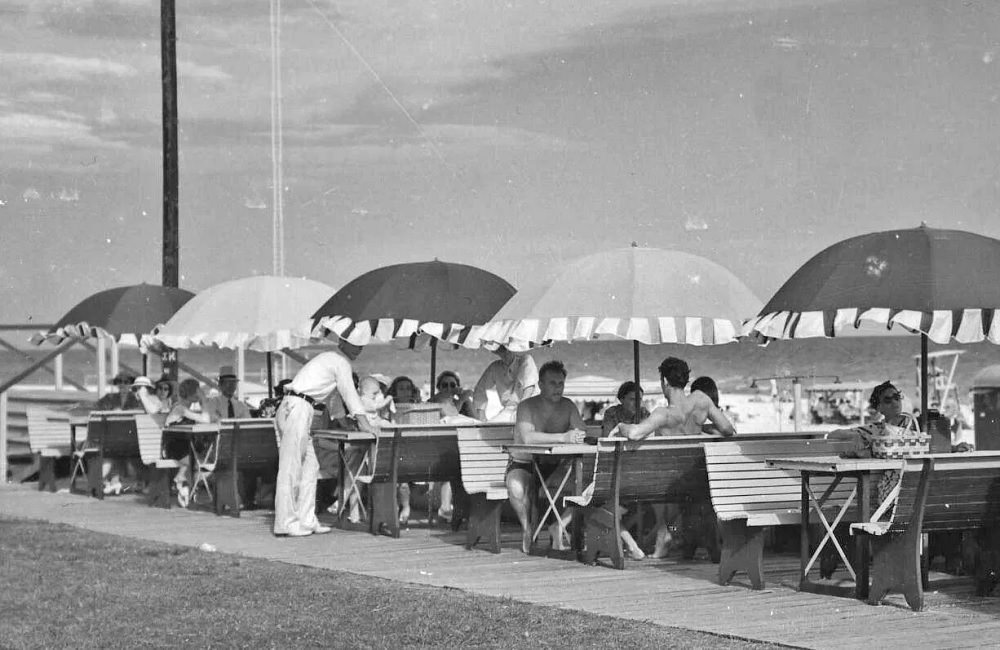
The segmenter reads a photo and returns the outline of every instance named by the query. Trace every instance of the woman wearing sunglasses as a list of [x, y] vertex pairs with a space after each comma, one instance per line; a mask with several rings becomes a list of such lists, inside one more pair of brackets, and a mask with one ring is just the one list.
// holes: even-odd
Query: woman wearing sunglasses
[[[472, 392], [462, 388], [459, 376], [455, 371], [447, 370], [439, 374], [435, 383], [436, 391], [430, 401], [441, 405], [441, 415], [445, 417], [462, 415], [473, 418]], [[439, 518], [446, 522], [450, 522], [453, 515], [452, 492], [451, 485], [444, 481], [440, 486], [440, 506], [437, 513]]]

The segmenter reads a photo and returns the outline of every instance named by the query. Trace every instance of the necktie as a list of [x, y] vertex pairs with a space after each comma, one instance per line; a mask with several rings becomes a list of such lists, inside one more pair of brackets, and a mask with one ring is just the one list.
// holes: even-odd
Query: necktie
[[231, 398], [227, 400], [228, 408], [228, 418], [234, 418], [235, 416], [234, 407], [232, 399]]

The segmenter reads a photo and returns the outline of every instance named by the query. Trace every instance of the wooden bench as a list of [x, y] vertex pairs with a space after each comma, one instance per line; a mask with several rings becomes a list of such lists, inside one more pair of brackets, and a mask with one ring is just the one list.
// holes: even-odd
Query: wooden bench
[[240, 517], [240, 509], [239, 476], [241, 472], [261, 472], [273, 479], [277, 474], [278, 448], [274, 419], [241, 419], [222, 419], [219, 424], [219, 432], [216, 440], [215, 483], [214, 505], [216, 514], [220, 515], [227, 511], [230, 516]]
[[907, 459], [900, 483], [900, 488], [890, 520], [851, 524], [851, 533], [870, 535], [872, 551], [871, 585], [868, 600], [869, 604], [878, 604], [890, 590], [901, 592], [913, 611], [920, 611], [925, 603], [921, 561], [922, 532], [977, 530], [979, 550], [975, 570], [976, 596], [987, 596], [1000, 579], [1000, 476], [1000, 452], [975, 452], [959, 454], [937, 454]]
[[32, 453], [38, 455], [39, 469], [38, 490], [56, 492], [55, 469], [55, 459], [71, 456], [72, 450], [70, 441], [69, 414], [38, 406], [27, 406], [26, 411], [29, 446]]
[[[767, 467], [765, 459], [780, 457], [835, 456], [854, 448], [853, 441], [785, 438], [778, 440], [738, 440], [705, 443], [704, 449], [711, 501], [719, 523], [722, 545], [718, 577], [721, 585], [728, 584], [737, 571], [747, 572], [754, 589], [763, 589], [763, 533], [766, 526], [801, 524], [802, 484], [798, 473]], [[833, 508], [841, 506], [851, 493], [852, 485], [838, 483], [828, 495], [827, 507]], [[813, 487], [822, 493], [828, 490], [834, 479], [816, 477]]]
[[638, 442], [615, 438], [599, 439], [595, 465], [592, 494], [565, 497], [563, 502], [583, 507], [586, 530], [586, 548], [581, 557], [584, 562], [593, 563], [601, 556], [609, 557], [615, 569], [623, 569], [625, 559], [621, 537], [622, 525], [617, 505], [672, 503], [682, 504], [682, 514], [708, 499], [708, 488], [702, 443], [690, 442], [690, 437], [678, 438], [650, 438]]
[[505, 480], [506, 468], [510, 458], [504, 447], [513, 442], [514, 425], [501, 426], [463, 427], [457, 430], [457, 439], [463, 489], [468, 495], [467, 515], [468, 525], [466, 548], [470, 550], [482, 539], [488, 543], [490, 552], [500, 553], [500, 530], [502, 505], [509, 498]]
[[387, 532], [390, 536], [398, 538], [400, 533], [397, 496], [397, 484], [403, 482], [427, 482], [448, 481], [452, 483], [455, 510], [451, 526], [456, 530], [462, 518], [461, 507], [462, 498], [458, 446], [455, 425], [436, 424], [432, 425], [401, 425], [383, 426], [372, 448], [371, 474], [357, 477], [360, 482], [369, 484], [368, 512], [370, 533]]
[[172, 476], [180, 466], [180, 460], [165, 458], [163, 451], [163, 430], [166, 414], [152, 414], [140, 413], [135, 415], [135, 423], [140, 457], [147, 470], [146, 491], [148, 505], [169, 509], [171, 505], [170, 484]]
[[108, 458], [125, 459], [140, 459], [135, 417], [143, 411], [92, 411], [89, 416], [85, 449], [87, 461], [87, 489], [89, 494], [103, 500], [103, 461]]

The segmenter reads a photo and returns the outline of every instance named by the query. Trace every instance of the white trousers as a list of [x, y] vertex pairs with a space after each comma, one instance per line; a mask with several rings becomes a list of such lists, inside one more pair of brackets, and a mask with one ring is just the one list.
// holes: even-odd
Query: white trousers
[[280, 437], [279, 462], [275, 494], [275, 508], [274, 533], [279, 534], [316, 529], [319, 525], [315, 512], [316, 487], [319, 473], [319, 465], [309, 433], [313, 415], [313, 406], [299, 397], [286, 396], [282, 401], [275, 418], [276, 427]]

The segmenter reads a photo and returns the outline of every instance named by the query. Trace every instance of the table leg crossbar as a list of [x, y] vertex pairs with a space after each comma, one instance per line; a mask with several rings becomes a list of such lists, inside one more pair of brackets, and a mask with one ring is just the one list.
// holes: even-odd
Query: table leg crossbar
[[[358, 485], [359, 477], [370, 464], [370, 450], [366, 449], [356, 470], [352, 471], [345, 445], [340, 445], [338, 450], [341, 467], [344, 473], [343, 490], [337, 501], [336, 515], [339, 520], [352, 497], [356, 497], [360, 504], [362, 500], [360, 490]], [[367, 508], [361, 507], [359, 511], [362, 520], [367, 519]]]
[[852, 487], [851, 492], [845, 500], [831, 524], [823, 511], [822, 506], [840, 481], [839, 475], [819, 499], [810, 485], [805, 483], [804, 487], [808, 494], [811, 508], [818, 516], [825, 530], [825, 534], [803, 570], [803, 577], [807, 576], [813, 565], [819, 557], [827, 542], [831, 541], [837, 550], [840, 557], [853, 579], [857, 582], [857, 576], [845, 552], [834, 534], [834, 530], [846, 514], [848, 509], [855, 500], [857, 493], [857, 486]]
[[533, 467], [541, 485], [541, 488], [548, 503], [545, 513], [542, 515], [532, 537], [532, 542], [535, 542], [541, 530], [544, 526], [549, 514], [552, 513], [556, 518], [560, 536], [564, 534], [564, 529], [559, 511], [556, 505], [557, 501], [569, 479], [572, 469], [572, 465], [568, 466], [564, 475], [558, 486], [554, 492], [550, 491], [537, 463], [533, 461]]

